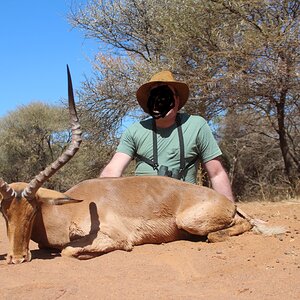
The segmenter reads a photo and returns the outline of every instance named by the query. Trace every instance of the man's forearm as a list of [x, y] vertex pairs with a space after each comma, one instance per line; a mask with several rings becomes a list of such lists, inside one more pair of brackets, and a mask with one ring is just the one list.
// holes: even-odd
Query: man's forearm
[[232, 192], [231, 185], [227, 174], [225, 171], [221, 173], [210, 179], [211, 181], [212, 187], [213, 189], [221, 194], [225, 195], [227, 198], [234, 202], [234, 197]]
[[116, 170], [109, 168], [105, 168], [105, 170], [104, 168], [102, 172], [101, 172], [99, 177], [101, 178], [102, 177], [120, 177], [122, 174], [120, 172], [116, 172]]
[[117, 152], [113, 157], [111, 160], [101, 172], [99, 177], [121, 177], [123, 173], [123, 172], [130, 162], [131, 161], [131, 157], [128, 155], [124, 153]]

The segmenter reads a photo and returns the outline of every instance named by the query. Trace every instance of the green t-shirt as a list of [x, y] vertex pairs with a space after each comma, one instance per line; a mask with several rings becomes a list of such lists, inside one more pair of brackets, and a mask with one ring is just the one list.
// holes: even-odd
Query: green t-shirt
[[[221, 151], [206, 121], [202, 117], [198, 116], [189, 115], [185, 113], [179, 113], [180, 117], [184, 142], [184, 155], [186, 164], [192, 160], [196, 156], [199, 158], [196, 163], [189, 167], [185, 175], [184, 180], [192, 183], [196, 183], [196, 179], [199, 162], [204, 163], [221, 155]], [[147, 119], [133, 124], [125, 130], [121, 137], [120, 142], [117, 148], [117, 152], [125, 153], [134, 158], [136, 154], [147, 158], [153, 161], [153, 147], [152, 118]], [[169, 170], [180, 168], [180, 152], [178, 132], [176, 123], [168, 128], [157, 128], [157, 139], [158, 161], [159, 166], [163, 165], [168, 167]], [[137, 159], [135, 175], [157, 175], [157, 171], [151, 166], [143, 161]]]

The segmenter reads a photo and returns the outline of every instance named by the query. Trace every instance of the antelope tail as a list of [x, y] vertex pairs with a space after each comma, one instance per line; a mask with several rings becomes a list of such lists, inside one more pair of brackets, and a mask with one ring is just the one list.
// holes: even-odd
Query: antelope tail
[[237, 211], [238, 215], [245, 219], [253, 226], [252, 229], [255, 232], [263, 235], [268, 236], [283, 234], [287, 231], [286, 230], [284, 227], [280, 226], [274, 226], [268, 225], [265, 221], [258, 219], [254, 218], [251, 216], [245, 213], [244, 211], [237, 207]]

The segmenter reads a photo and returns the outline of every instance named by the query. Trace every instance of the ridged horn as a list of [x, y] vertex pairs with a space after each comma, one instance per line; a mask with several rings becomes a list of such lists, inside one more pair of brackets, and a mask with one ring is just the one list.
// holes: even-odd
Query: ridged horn
[[0, 179], [0, 193], [2, 194], [3, 200], [9, 199], [9, 198], [17, 196], [17, 193], [1, 178]]
[[53, 175], [62, 167], [75, 155], [79, 148], [81, 141], [82, 141], [81, 136], [82, 132], [80, 128], [80, 125], [75, 106], [71, 75], [70, 74], [70, 70], [67, 64], [68, 88], [68, 99], [70, 119], [72, 127], [72, 139], [71, 143], [68, 148], [64, 151], [60, 157], [50, 165], [48, 166], [33, 179], [24, 190], [21, 195], [27, 198], [33, 198], [36, 193], [41, 186]]

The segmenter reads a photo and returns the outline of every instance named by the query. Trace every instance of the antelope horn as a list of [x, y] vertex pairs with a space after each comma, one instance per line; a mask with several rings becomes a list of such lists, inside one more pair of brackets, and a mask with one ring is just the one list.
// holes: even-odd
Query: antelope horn
[[82, 141], [81, 136], [82, 132], [80, 128], [80, 125], [75, 106], [71, 75], [67, 64], [68, 88], [68, 96], [69, 112], [71, 121], [72, 129], [72, 139], [71, 143], [68, 148], [64, 151], [58, 159], [48, 166], [33, 179], [24, 190], [21, 195], [28, 198], [33, 198], [37, 191], [42, 185], [74, 156], [78, 150], [81, 142]]
[[0, 180], [0, 193], [2, 194], [3, 200], [11, 198], [11, 197], [15, 197], [17, 194], [1, 177]]

